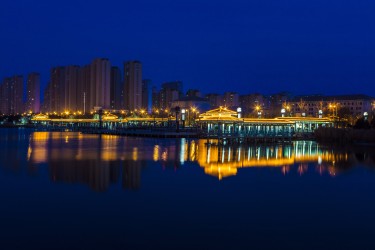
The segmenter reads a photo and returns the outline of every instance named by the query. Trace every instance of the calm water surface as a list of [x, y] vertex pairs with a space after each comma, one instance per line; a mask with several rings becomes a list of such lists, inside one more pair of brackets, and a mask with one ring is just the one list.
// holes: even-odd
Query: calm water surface
[[109, 136], [88, 135], [66, 132], [34, 132], [22, 129], [0, 129], [0, 249], [237, 249], [375, 249], [375, 148], [358, 148], [336, 149], [324, 147], [309, 141], [295, 142], [291, 145], [224, 146], [208, 145], [204, 140], [132, 138]]

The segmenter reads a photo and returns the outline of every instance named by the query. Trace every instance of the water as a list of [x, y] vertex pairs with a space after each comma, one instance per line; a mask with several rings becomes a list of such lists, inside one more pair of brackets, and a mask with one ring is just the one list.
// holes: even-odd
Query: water
[[324, 147], [309, 141], [296, 142], [291, 145], [247, 146], [243, 147], [207, 145], [205, 140], [133, 138], [109, 136], [88, 135], [66, 132], [35, 132], [19, 129], [0, 129], [0, 239], [1, 249], [244, 249], [375, 249], [375, 194], [375, 148], [353, 148], [337, 149]]

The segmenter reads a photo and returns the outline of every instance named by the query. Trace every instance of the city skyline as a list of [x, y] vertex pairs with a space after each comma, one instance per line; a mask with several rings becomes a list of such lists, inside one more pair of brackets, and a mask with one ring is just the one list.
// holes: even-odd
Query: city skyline
[[[105, 82], [106, 84], [118, 85], [118, 83], [125, 84], [126, 69], [122, 66], [113, 65], [109, 58], [103, 58], [97, 57], [92, 59], [90, 63], [86, 63], [82, 65], [76, 64], [53, 66], [49, 69], [49, 75], [43, 84], [40, 79], [41, 77], [40, 71], [31, 71], [24, 74], [19, 73], [13, 74], [7, 74], [0, 80], [0, 84], [7, 81], [7, 79], [19, 76], [24, 77], [24, 88], [26, 92], [27, 90], [28, 77], [31, 75], [38, 75], [38, 86], [40, 89], [40, 101], [44, 100], [44, 93], [47, 89], [49, 84], [53, 78], [51, 71], [58, 69], [66, 68], [68, 72], [74, 70], [74, 69], [83, 71], [87, 67], [100, 61], [107, 61], [109, 65], [105, 66], [106, 69], [106, 73], [103, 79], [100, 79], [100, 82]], [[279, 91], [270, 92], [265, 89], [262, 91], [239, 91], [234, 88], [230, 88], [227, 90], [217, 89], [217, 88], [209, 92], [201, 91], [200, 85], [196, 89], [189, 84], [184, 83], [187, 88], [182, 91], [183, 95], [189, 96], [189, 91], [199, 91], [199, 95], [211, 95], [213, 94], [224, 95], [232, 93], [243, 94], [250, 94], [273, 95], [281, 93], [285, 93], [293, 96], [312, 95], [328, 95], [326, 96], [340, 95], [364, 94], [371, 96], [375, 96], [370, 93], [361, 92], [360, 90], [355, 90], [351, 89], [343, 92], [343, 94], [339, 91], [331, 94], [325, 94], [324, 91], [320, 92], [308, 92], [301, 94], [292, 90], [283, 89]], [[141, 80], [137, 84], [141, 86], [142, 85], [141, 81], [147, 81], [148, 86], [151, 87], [162, 90], [166, 84], [177, 82], [183, 83], [183, 80], [165, 80], [156, 84], [151, 78], [143, 77], [142, 72], [144, 69], [143, 62], [136, 60], [130, 60], [128, 61], [123, 61], [122, 65], [130, 63], [139, 63], [141, 68], [140, 78], [139, 76], [137, 77]], [[107, 99], [109, 98], [114, 102], [116, 98], [119, 99], [124, 97], [124, 89], [119, 89], [119, 85], [115, 88], [111, 89], [105, 91], [108, 96]], [[79, 72], [75, 72], [76, 75], [73, 81], [78, 82], [84, 81], [84, 79], [78, 77]], [[104, 105], [108, 108], [113, 108], [114, 103], [110, 103], [106, 100], [107, 105]], [[113, 84], [108, 82], [115, 78], [117, 78]], [[71, 99], [66, 92], [64, 98]], [[99, 85], [99, 80], [97, 84], [96, 80], [92, 82]], [[126, 107], [125, 103], [120, 105]], [[144, 93], [140, 93], [139, 95], [144, 95]]]
[[109, 0], [105, 1], [93, 0], [1, 0], [0, 7], [0, 193], [1, 249], [182, 249], [246, 250], [253, 249], [374, 249], [375, 168], [375, 0]]
[[[327, 94], [348, 94], [356, 86], [356, 92], [374, 95], [375, 63], [374, 56], [375, 33], [374, 18], [375, 3], [369, 0], [346, 2], [335, 0], [304, 3], [300, 1], [236, 1], [229, 3], [222, 1], [180, 1], [176, 3], [172, 1], [145, 1], [121, 2], [111, 1], [105, 4], [100, 2], [68, 1], [57, 6], [51, 4], [45, 5], [43, 1], [29, 2], [2, 1], [1, 6], [5, 10], [0, 19], [3, 24], [0, 29], [1, 34], [12, 39], [4, 39], [0, 50], [3, 59], [0, 63], [0, 79], [10, 75], [40, 72], [42, 89], [46, 86], [49, 69], [56, 65], [84, 64], [94, 58], [101, 57], [110, 58], [113, 65], [121, 66], [123, 61], [138, 60], [142, 61], [144, 78], [151, 79], [156, 86], [168, 81], [180, 80], [194, 88], [199, 88], [205, 93], [226, 91], [274, 93], [282, 91], [292, 91], [296, 94], [318, 93]], [[121, 9], [132, 10], [124, 13]], [[15, 15], [22, 18], [14, 19]]]
[[315, 116], [320, 112], [332, 112], [332, 104], [338, 109], [345, 108], [354, 117], [373, 110], [375, 104], [374, 97], [356, 93], [352, 93], [348, 95], [325, 95], [310, 93], [306, 95], [294, 95], [289, 92], [281, 92], [268, 95], [264, 93], [252, 93], [229, 91], [222, 93], [208, 93], [204, 94], [198, 89], [184, 88], [183, 81], [176, 81], [164, 82], [159, 89], [152, 84], [152, 80], [143, 78], [142, 73], [143, 69], [142, 62], [136, 60], [123, 62], [123, 72], [118, 66], [113, 66], [108, 58], [94, 58], [90, 64], [60, 66], [51, 68], [48, 83], [44, 90], [40, 88], [40, 74], [36, 72], [29, 73], [25, 84], [23, 75], [16, 75], [4, 78], [0, 85], [0, 112], [4, 114], [39, 113], [40, 111], [46, 113], [55, 113], [78, 112], [79, 114], [92, 112], [98, 109], [124, 111], [130, 111], [144, 110], [141, 112], [150, 114], [158, 110], [171, 110], [178, 106], [184, 109], [189, 109], [193, 107], [197, 110], [206, 111], [210, 108], [216, 108], [221, 106], [236, 109], [241, 106], [246, 115], [251, 115], [256, 110], [269, 117], [274, 117], [280, 115], [280, 109], [285, 109], [284, 113]]

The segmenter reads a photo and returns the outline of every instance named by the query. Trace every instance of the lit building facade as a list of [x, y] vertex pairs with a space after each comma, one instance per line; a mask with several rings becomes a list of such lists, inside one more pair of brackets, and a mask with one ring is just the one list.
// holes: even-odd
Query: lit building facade
[[324, 116], [336, 116], [349, 115], [354, 118], [358, 118], [362, 116], [365, 112], [370, 113], [372, 110], [372, 104], [375, 99], [372, 97], [365, 95], [360, 94], [356, 95], [349, 95], [327, 96], [320, 95], [304, 96], [300, 96], [296, 97], [290, 101], [290, 105], [292, 113], [296, 116], [304, 116], [319, 117], [319, 110], [321, 110]]

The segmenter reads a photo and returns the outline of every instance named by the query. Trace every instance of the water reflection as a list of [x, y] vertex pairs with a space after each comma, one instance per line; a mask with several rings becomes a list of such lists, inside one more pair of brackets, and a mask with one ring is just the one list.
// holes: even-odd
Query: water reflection
[[287, 145], [254, 145], [252, 146], [218, 145], [214, 142], [206, 143], [203, 141], [199, 141], [199, 151], [198, 164], [204, 168], [205, 173], [216, 177], [220, 179], [237, 174], [239, 168], [259, 167], [278, 167], [284, 175], [288, 174], [291, 170], [295, 170], [299, 175], [303, 175], [312, 168], [315, 167], [315, 172], [321, 175], [325, 173], [334, 176], [340, 172], [361, 164], [372, 168], [375, 164], [375, 148], [335, 148], [323, 147], [313, 141], [297, 141]]
[[[134, 190], [141, 188], [141, 171], [149, 166], [158, 166], [162, 169], [177, 169], [186, 163], [198, 164], [203, 169], [205, 174], [216, 177], [220, 180], [226, 177], [238, 175], [241, 168], [276, 168], [280, 170], [279, 174], [286, 175], [293, 173], [304, 176], [307, 172], [321, 175], [328, 174], [332, 176], [358, 165], [374, 167], [375, 148], [366, 149], [358, 148], [334, 149], [322, 146], [312, 141], [298, 141], [285, 145], [219, 145], [214, 141], [178, 139], [169, 139], [161, 140], [142, 138], [131, 138], [111, 136], [85, 135], [77, 133], [61, 132], [35, 132], [26, 136], [15, 138], [1, 137], [2, 149], [0, 155], [0, 165], [19, 171], [23, 159], [27, 162], [28, 172], [35, 172], [45, 164], [49, 165], [47, 169], [49, 178], [54, 182], [76, 183], [85, 184], [97, 191], [105, 191], [115, 184], [121, 183], [122, 188]], [[23, 139], [27, 143], [22, 143]]]

